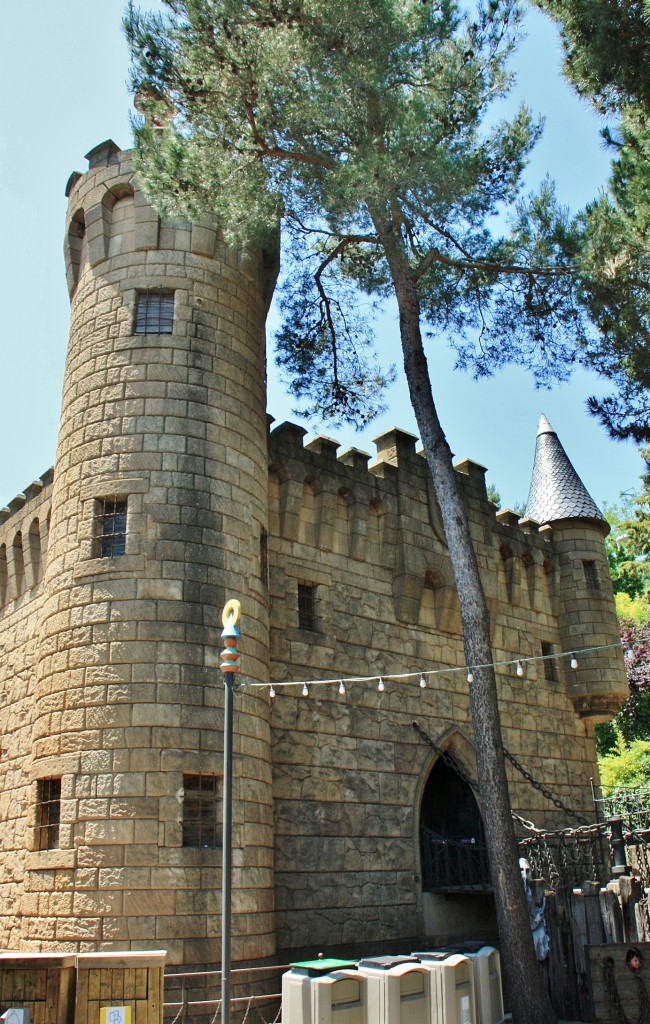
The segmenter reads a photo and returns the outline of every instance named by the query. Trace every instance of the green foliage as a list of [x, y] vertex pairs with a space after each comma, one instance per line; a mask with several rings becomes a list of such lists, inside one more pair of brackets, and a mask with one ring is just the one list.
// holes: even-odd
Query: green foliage
[[650, 740], [640, 739], [633, 740], [628, 744], [620, 733], [616, 737], [614, 749], [599, 760], [599, 768], [601, 785], [604, 795], [608, 795], [614, 790], [620, 787], [639, 787], [650, 780]]
[[615, 598], [616, 612], [619, 620], [623, 620], [630, 621], [637, 625], [641, 625], [650, 619], [650, 599], [646, 596], [638, 595], [634, 597], [630, 597], [629, 593], [623, 591], [615, 593]]
[[[585, 345], [581, 359], [615, 384], [617, 392], [603, 399], [590, 398], [589, 406], [614, 437], [631, 437], [638, 441], [650, 441], [650, 295], [647, 285], [650, 268], [650, 41], [650, 0], [602, 0], [598, 3], [581, 0], [536, 0], [537, 4], [559, 22], [565, 51], [565, 72], [580, 94], [591, 99], [596, 110], [610, 120], [601, 133], [614, 154], [609, 189], [586, 208], [581, 220], [582, 234], [580, 244], [581, 298], [599, 332]], [[614, 117], [617, 129], [610, 127]]]
[[[132, 53], [132, 85], [144, 116], [134, 123], [139, 167], [152, 201], [168, 215], [216, 212], [230, 242], [264, 244], [282, 217], [286, 272], [282, 297], [284, 324], [277, 337], [279, 361], [295, 395], [321, 414], [363, 424], [377, 412], [392, 370], [375, 365], [368, 316], [358, 317], [358, 291], [379, 299], [392, 291], [394, 266], [387, 261], [386, 242], [395, 239], [415, 285], [421, 315], [435, 335], [453, 335], [459, 364], [483, 375], [512, 360], [527, 365], [540, 383], [566, 378], [576, 358], [576, 341], [586, 340], [588, 332], [573, 266], [582, 231], [557, 204], [552, 184], [547, 181], [536, 196], [521, 197], [521, 174], [542, 128], [522, 106], [510, 120], [484, 127], [489, 104], [507, 93], [510, 83], [507, 62], [520, 30], [521, 9], [514, 0], [480, 2], [468, 12], [453, 0], [250, 0], [166, 0], [167, 16], [140, 14], [131, 6], [125, 22]], [[495, 214], [510, 211], [510, 228], [502, 235], [494, 235]]]
[[491, 484], [487, 484], [486, 491], [488, 501], [492, 502], [499, 510], [501, 507], [501, 497], [494, 484], [490, 483]]

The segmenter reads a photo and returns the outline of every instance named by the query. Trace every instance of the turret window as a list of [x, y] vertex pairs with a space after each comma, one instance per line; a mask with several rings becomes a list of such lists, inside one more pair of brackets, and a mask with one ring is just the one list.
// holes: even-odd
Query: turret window
[[599, 591], [599, 580], [597, 568], [595, 560], [583, 560], [583, 566], [584, 576], [587, 590], [592, 591]]
[[95, 534], [96, 556], [102, 558], [112, 558], [124, 555], [126, 551], [127, 509], [128, 501], [126, 497], [113, 496], [97, 500], [95, 514]]
[[543, 661], [544, 680], [551, 682], [557, 682], [557, 673], [554, 647], [550, 642], [541, 641], [541, 653]]
[[201, 774], [184, 774], [183, 779], [183, 819], [182, 823], [183, 835], [182, 846], [194, 848], [215, 848], [221, 845], [218, 832], [219, 818], [218, 810], [219, 804], [218, 779], [215, 775]]
[[137, 301], [134, 334], [171, 334], [173, 330], [174, 306], [174, 292], [160, 289], [138, 292]]
[[35, 848], [39, 851], [55, 849], [59, 848], [59, 834], [61, 803], [61, 778], [46, 778], [37, 781], [37, 795], [35, 841]]
[[310, 631], [316, 631], [316, 586], [304, 583], [298, 583], [298, 620], [299, 628]]

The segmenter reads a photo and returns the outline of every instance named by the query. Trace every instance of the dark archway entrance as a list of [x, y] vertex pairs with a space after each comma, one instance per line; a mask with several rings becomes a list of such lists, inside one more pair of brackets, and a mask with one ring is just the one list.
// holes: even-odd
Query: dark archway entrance
[[432, 768], [424, 790], [420, 813], [420, 837], [422, 868], [422, 887], [425, 892], [491, 892], [489, 868], [479, 807], [470, 785], [447, 763], [440, 758]]
[[495, 945], [497, 940], [495, 911], [482, 823], [479, 808], [471, 787], [451, 765], [440, 759], [433, 765], [425, 786], [420, 808], [420, 826], [422, 931], [430, 945], [436, 946], [465, 940], [480, 941]]

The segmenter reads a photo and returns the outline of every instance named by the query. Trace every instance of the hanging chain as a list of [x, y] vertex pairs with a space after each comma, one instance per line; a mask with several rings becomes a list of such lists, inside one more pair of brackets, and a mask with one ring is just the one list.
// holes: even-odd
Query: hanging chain
[[[617, 1017], [617, 1024], [631, 1024], [624, 1011], [614, 975], [614, 960], [608, 956], [603, 963], [603, 973], [605, 985]], [[638, 1013], [635, 1024], [647, 1024], [650, 1020], [650, 998], [646, 987], [640, 973], [636, 972], [634, 976], [638, 991]]]
[[623, 1009], [618, 990], [614, 976], [614, 962], [611, 957], [607, 957], [604, 962], [603, 967], [603, 974], [605, 986], [612, 1005], [615, 1011], [617, 1019], [617, 1024], [630, 1024], [630, 1023]]
[[[568, 816], [573, 818], [585, 827], [589, 824], [586, 819], [568, 807], [558, 798], [553, 796], [551, 792], [536, 780], [504, 746], [502, 750], [504, 755], [518, 772], [530, 783], [532, 787], [540, 793]], [[480, 785], [465, 772], [450, 755], [437, 746], [421, 726], [417, 722], [413, 722], [413, 727], [424, 741], [433, 749], [450, 768], [456, 772], [464, 782], [468, 783], [475, 792], [480, 793]]]
[[553, 796], [551, 792], [534, 779], [532, 775], [521, 764], [504, 746], [503, 753], [513, 766], [531, 785], [536, 790], [540, 793], [568, 816], [573, 818], [581, 824], [585, 826], [589, 824], [586, 819], [563, 803], [559, 798]]

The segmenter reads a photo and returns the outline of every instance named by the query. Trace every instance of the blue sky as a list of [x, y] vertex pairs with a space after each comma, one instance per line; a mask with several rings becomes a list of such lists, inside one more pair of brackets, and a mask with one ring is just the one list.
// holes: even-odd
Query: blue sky
[[[109, 136], [124, 150], [130, 146], [127, 48], [121, 32], [122, 0], [31, 0], [27, 3], [5, 5], [0, 43], [0, 82], [5, 103], [0, 131], [0, 218], [2, 241], [0, 260], [0, 298], [3, 315], [0, 330], [0, 507], [54, 463], [69, 311], [62, 255], [66, 179], [73, 170], [85, 171], [84, 154]], [[616, 501], [620, 492], [638, 486], [642, 464], [634, 445], [611, 442], [585, 409], [586, 396], [608, 388], [583, 372], [552, 392], [536, 391], [523, 370], [507, 370], [489, 381], [473, 382], [469, 376], [453, 371], [453, 356], [441, 341], [428, 351], [435, 397], [450, 444], [458, 458], [468, 457], [488, 467], [487, 479], [500, 490], [504, 506], [526, 501], [539, 413], [548, 416], [593, 498], [599, 503]], [[518, 55], [518, 94], [547, 119], [544, 139], [531, 160], [527, 179], [533, 188], [547, 171], [556, 179], [561, 200], [575, 210], [595, 194], [607, 177], [608, 160], [598, 136], [599, 123], [561, 80], [559, 43], [554, 28], [537, 12], [530, 13], [528, 36]], [[394, 425], [417, 434], [404, 383], [399, 381], [388, 395], [390, 410], [362, 433], [305, 423], [312, 433], [325, 433], [339, 440], [343, 448], [353, 446], [374, 453], [372, 438]], [[298, 419], [287, 412], [293, 406], [271, 372], [268, 410], [277, 420]], [[399, 366], [397, 323], [390, 308], [380, 321], [381, 344]]]

